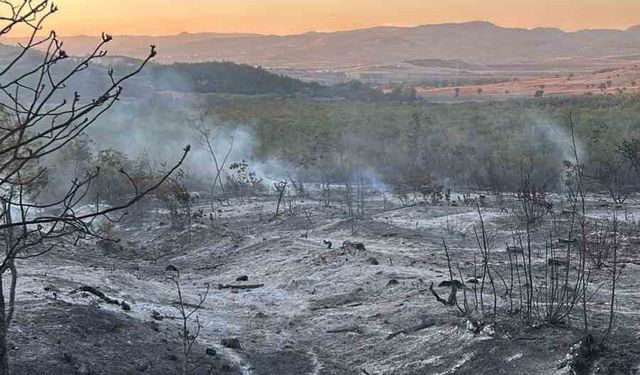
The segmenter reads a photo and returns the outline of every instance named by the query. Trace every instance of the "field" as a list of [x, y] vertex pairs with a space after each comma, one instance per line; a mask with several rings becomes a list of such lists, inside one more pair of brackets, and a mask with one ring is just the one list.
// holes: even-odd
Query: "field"
[[637, 84], [640, 74], [637, 64], [629, 63], [625, 66], [605, 68], [587, 72], [581, 71], [576, 73], [572, 72], [555, 73], [551, 72], [537, 75], [524, 73], [504, 82], [441, 88], [434, 88], [426, 87], [418, 89], [418, 94], [427, 99], [436, 99], [446, 97], [455, 98], [456, 87], [460, 90], [458, 100], [491, 100], [524, 97], [544, 96], [559, 96], [563, 97], [581, 95], [614, 95], [626, 93], [637, 93], [639, 88]]

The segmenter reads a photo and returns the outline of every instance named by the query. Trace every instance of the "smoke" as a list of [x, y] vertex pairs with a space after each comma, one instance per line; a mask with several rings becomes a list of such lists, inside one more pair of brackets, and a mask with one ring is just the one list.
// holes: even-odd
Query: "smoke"
[[[173, 92], [157, 92], [152, 95], [129, 97], [118, 103], [88, 130], [87, 134], [93, 139], [95, 150], [111, 148], [122, 152], [132, 159], [145, 156], [158, 165], [172, 165], [180, 156], [184, 147], [189, 144], [192, 149], [182, 169], [191, 180], [203, 187], [211, 183], [217, 172], [209, 147], [196, 127], [201, 126], [208, 128], [210, 143], [219, 165], [224, 162], [225, 167], [222, 175], [230, 173], [229, 164], [246, 160], [250, 170], [269, 187], [273, 182], [302, 177], [306, 182], [319, 181], [323, 174], [332, 174], [341, 181], [365, 184], [378, 191], [388, 191], [387, 180], [388, 167], [371, 165], [367, 159], [354, 154], [351, 159], [352, 166], [342, 171], [339, 162], [324, 166], [318, 164], [313, 172], [303, 170], [292, 162], [278, 159], [257, 157], [258, 138], [254, 132], [255, 126], [239, 123], [230, 123], [219, 119], [215, 112], [215, 103], [207, 102], [207, 95], [197, 94], [180, 94]], [[564, 160], [574, 161], [573, 144], [570, 132], [537, 111], [523, 121], [522, 130], [518, 132], [519, 139], [506, 139], [501, 142], [513, 142], [512, 147], [521, 151], [525, 161], [529, 155], [533, 173], [531, 177], [536, 184], [550, 188], [561, 186], [561, 179], [564, 174]], [[456, 172], [446, 168], [448, 164], [440, 162], [432, 166], [437, 169], [439, 182], [451, 187], [460, 181], [455, 180]], [[374, 141], [369, 142], [366, 136], [359, 140], [358, 148], [370, 153]], [[495, 144], [485, 145], [480, 138], [473, 141], [478, 150], [495, 147]], [[337, 142], [355, 147], [348, 133], [345, 140]], [[517, 165], [512, 176], [513, 184], [519, 184]], [[481, 155], [470, 155], [474, 163], [483, 163]], [[430, 152], [437, 157], [437, 142], [433, 141]], [[584, 155], [582, 146], [576, 141], [579, 156]], [[514, 152], [515, 158], [521, 152]], [[180, 79], [174, 75], [170, 79]]]
[[[575, 160], [574, 147], [574, 141], [571, 136], [570, 132], [556, 124], [553, 120], [538, 118], [533, 125], [528, 128], [524, 135], [530, 146], [536, 151], [541, 153], [556, 152], [560, 157], [558, 162], [571, 161]], [[576, 138], [575, 143], [575, 147], [579, 157], [584, 154], [582, 144]]]
[[[216, 113], [216, 102], [232, 101], [234, 99], [195, 93], [188, 80], [173, 70], [152, 70], [134, 79], [125, 89], [123, 98], [88, 129], [87, 134], [94, 142], [95, 151], [111, 148], [124, 153], [131, 159], [145, 156], [157, 166], [171, 165], [177, 161], [186, 145], [192, 145], [192, 150], [182, 168], [191, 180], [209, 184], [217, 172], [210, 148], [196, 126], [205, 126], [210, 133], [209, 140], [219, 166], [225, 164], [224, 172], [229, 174], [229, 164], [246, 160], [250, 170], [269, 185], [273, 179], [279, 181], [298, 176], [310, 177], [308, 181], [335, 180], [363, 183], [381, 191], [388, 190], [383, 180], [389, 183], [400, 176], [409, 162], [417, 158], [426, 173], [433, 173], [440, 181], [452, 185], [471, 182], [480, 185], [490, 185], [490, 179], [502, 178], [501, 185], [516, 185], [519, 180], [517, 162], [511, 163], [515, 157], [531, 155], [531, 165], [535, 167], [534, 179], [542, 185], [558, 185], [563, 174], [565, 160], [573, 160], [573, 145], [570, 133], [537, 111], [521, 118], [522, 128], [509, 132], [514, 137], [495, 140], [492, 134], [460, 127], [461, 136], [450, 136], [448, 131], [429, 125], [405, 129], [406, 135], [398, 134], [384, 139], [379, 135], [387, 133], [354, 125], [350, 133], [341, 133], [326, 145], [313, 152], [326, 158], [316, 163], [313, 171], [304, 171], [292, 162], [302, 155], [292, 155], [290, 162], [271, 157], [259, 158], [256, 151], [259, 141], [263, 142], [269, 138], [258, 138], [252, 129], [258, 129], [255, 124], [232, 123], [220, 119]], [[494, 157], [495, 147], [513, 148], [508, 155], [509, 162]], [[353, 113], [347, 113], [346, 118], [357, 124], [360, 119]], [[452, 149], [465, 158], [447, 156], [445, 151]], [[180, 92], [162, 90], [171, 87], [180, 87]], [[342, 144], [339, 157], [332, 150]], [[492, 163], [493, 174], [486, 171], [488, 163]], [[504, 170], [506, 177], [494, 176]], [[259, 155], [266, 154], [262, 143]], [[378, 158], [379, 150], [383, 150], [384, 157]], [[443, 148], [442, 144], [450, 144], [452, 148]], [[505, 134], [494, 128], [495, 134]], [[404, 137], [410, 137], [411, 141], [403, 141]], [[578, 151], [581, 156], [582, 147], [578, 146]]]
[[523, 143], [522, 148], [526, 161], [530, 164], [525, 166], [528, 170], [534, 183], [549, 188], [558, 188], [562, 186], [562, 181], [566, 167], [565, 162], [575, 164], [576, 152], [581, 162], [586, 162], [585, 157], [584, 148], [578, 140], [572, 138], [570, 131], [560, 126], [552, 120], [543, 117], [538, 114], [530, 125], [523, 131]]
[[[87, 135], [92, 139], [96, 151], [104, 149], [113, 149], [124, 153], [131, 159], [142, 157], [149, 159], [154, 166], [171, 165], [177, 161], [186, 145], [191, 145], [191, 150], [182, 168], [191, 181], [198, 185], [209, 184], [217, 174], [216, 160], [219, 168], [224, 165], [222, 176], [228, 175], [230, 163], [246, 161], [251, 172], [255, 172], [257, 177], [266, 180], [282, 180], [291, 176], [295, 171], [292, 165], [276, 159], [261, 160], [255, 157], [256, 137], [252, 129], [244, 124], [230, 124], [219, 121], [213, 116], [203, 116], [205, 105], [196, 95], [180, 95], [163, 93], [152, 97], [131, 98], [115, 106], [87, 131]], [[203, 129], [207, 130], [209, 143], [202, 133]], [[215, 162], [211, 152], [215, 153]]]

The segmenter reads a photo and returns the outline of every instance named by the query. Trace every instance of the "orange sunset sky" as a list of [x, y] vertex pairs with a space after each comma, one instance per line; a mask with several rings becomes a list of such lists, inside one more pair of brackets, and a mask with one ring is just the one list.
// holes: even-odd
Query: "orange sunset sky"
[[410, 26], [424, 24], [486, 20], [502, 26], [531, 28], [540, 26], [557, 27], [569, 31], [588, 28], [613, 28], [622, 29], [640, 23], [640, 0], [57, 0], [60, 11], [48, 25], [64, 35], [95, 34], [104, 31], [115, 34], [148, 34], [159, 35], [185, 32], [245, 32], [269, 34], [291, 34], [312, 31], [336, 31], [382, 25]]

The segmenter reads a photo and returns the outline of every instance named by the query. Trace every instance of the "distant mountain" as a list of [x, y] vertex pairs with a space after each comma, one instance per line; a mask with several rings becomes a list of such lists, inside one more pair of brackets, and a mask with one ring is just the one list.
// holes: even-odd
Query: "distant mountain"
[[[325, 85], [315, 82], [310, 82], [267, 71], [263, 68], [245, 64], [226, 62], [183, 63], [165, 64], [151, 63], [137, 75], [126, 82], [123, 98], [133, 98], [154, 95], [161, 91], [186, 94], [297, 95], [304, 95], [317, 98], [341, 98], [370, 101], [411, 101], [416, 99], [416, 92], [408, 88], [399, 87], [387, 93], [358, 81], [349, 81], [331, 85]], [[135, 58], [125, 57], [111, 57], [107, 56], [96, 60], [82, 73], [68, 81], [61, 93], [69, 98], [76, 91], [87, 97], [95, 97], [102, 94], [102, 90], [110, 84], [110, 79], [107, 73], [112, 68], [116, 76], [121, 76], [137, 68], [142, 61]], [[25, 55], [4, 79], [8, 80], [32, 69], [42, 62], [42, 52], [32, 51]], [[57, 63], [52, 76], [55, 80], [68, 72], [70, 67], [78, 63], [79, 57], [72, 57]], [[0, 43], [0, 66], [4, 66], [22, 51], [18, 48], [4, 45]]]
[[320, 91], [321, 85], [311, 82], [304, 82], [294, 78], [271, 73], [261, 68], [242, 64], [237, 64], [230, 62], [207, 62], [205, 63], [179, 63], [168, 65], [155, 64], [150, 66], [148, 70], [142, 73], [138, 80], [144, 82], [149, 82], [156, 90], [181, 92], [186, 93], [223, 93], [253, 95], [268, 94], [290, 95], [299, 94], [312, 94]]
[[153, 64], [133, 80], [132, 95], [142, 95], [146, 92], [167, 91], [185, 93], [198, 93], [202, 94], [215, 93], [253, 95], [273, 94], [280, 95], [305, 95], [318, 98], [341, 98], [371, 101], [411, 101], [416, 99], [416, 92], [409, 89], [398, 88], [387, 93], [357, 81], [352, 81], [331, 85], [324, 85], [314, 82], [307, 82], [294, 78], [276, 74], [267, 71], [263, 68], [229, 62], [207, 62], [205, 63], [179, 63], [168, 65]]
[[[119, 55], [140, 58], [144, 57], [149, 51], [150, 45], [156, 45], [164, 49], [163, 62], [185, 62], [208, 61], [206, 60], [201, 60], [189, 55], [193, 53], [187, 49], [180, 51], [180, 46], [187, 46], [192, 43], [229, 39], [236, 39], [260, 36], [256, 34], [249, 34], [231, 33], [227, 34], [217, 33], [182, 33], [177, 35], [163, 36], [116, 36], [109, 44], [108, 49], [111, 55]], [[100, 42], [100, 37], [83, 35], [60, 38], [63, 40], [65, 49], [69, 54], [81, 56], [92, 50]], [[177, 48], [178, 52], [174, 55], [168, 54], [168, 48]], [[19, 37], [16, 41], [23, 41]]]
[[[157, 45], [159, 50], [158, 61], [164, 63], [218, 61], [226, 60], [269, 67], [292, 68], [334, 68], [400, 63], [413, 60], [459, 60], [471, 64], [505, 64], [529, 62], [553, 58], [588, 58], [617, 55], [637, 55], [640, 50], [640, 25], [626, 30], [588, 30], [568, 32], [552, 28], [521, 29], [500, 27], [488, 22], [470, 22], [457, 24], [428, 25], [413, 27], [380, 27], [342, 32], [322, 33], [314, 32], [288, 36], [274, 36], [247, 34], [185, 33], [173, 36], [117, 36], [109, 46], [110, 54], [137, 57], [145, 56], [151, 43]], [[97, 37], [78, 36], [64, 38], [66, 51], [77, 56], [85, 53], [98, 41]]]

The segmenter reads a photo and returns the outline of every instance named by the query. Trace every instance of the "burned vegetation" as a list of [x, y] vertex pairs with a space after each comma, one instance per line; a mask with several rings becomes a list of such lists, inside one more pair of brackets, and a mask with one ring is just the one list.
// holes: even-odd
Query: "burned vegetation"
[[[621, 106], [628, 109], [637, 98], [568, 99], [434, 106], [400, 94], [398, 101], [375, 103], [354, 99], [206, 97], [180, 124], [180, 133], [189, 133], [194, 146], [176, 147], [170, 155], [145, 149], [133, 154], [103, 146], [90, 128], [110, 123], [119, 104], [135, 109], [134, 99], [125, 97], [126, 85], [151, 65], [157, 49], [151, 45], [148, 57], [124, 64], [105, 62], [110, 35], [83, 57], [69, 57], [55, 33], [40, 36], [44, 23], [58, 8], [44, 1], [1, 1], [0, 37], [20, 28], [29, 30], [27, 41], [0, 58], [0, 245], [0, 374], [479, 374], [634, 374], [640, 370], [638, 281], [640, 277], [638, 180], [640, 171], [640, 141], [633, 123], [618, 132], [583, 114], [591, 107], [606, 108], [608, 116]], [[96, 96], [74, 91], [84, 74], [94, 77], [101, 71], [103, 88]], [[488, 112], [512, 116], [489, 129], [473, 126], [487, 122]], [[554, 111], [554, 121], [537, 121], [543, 107]], [[465, 125], [455, 128], [448, 116], [461, 116]], [[184, 112], [155, 108], [165, 118]]]

